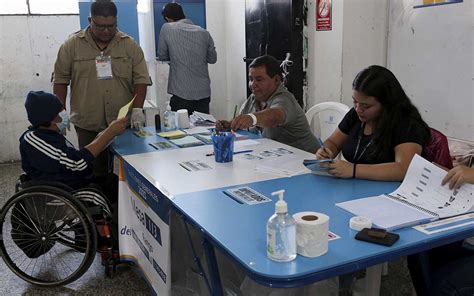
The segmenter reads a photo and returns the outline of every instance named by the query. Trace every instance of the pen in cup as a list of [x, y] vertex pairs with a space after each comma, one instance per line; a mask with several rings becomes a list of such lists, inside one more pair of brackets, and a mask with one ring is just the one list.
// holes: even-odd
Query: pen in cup
[[[236, 155], [234, 154], [250, 153], [254, 151], [253, 150], [240, 150], [242, 151], [237, 151], [232, 154]], [[212, 156], [215, 154], [213, 153], [210, 153], [206, 154], [206, 156]]]

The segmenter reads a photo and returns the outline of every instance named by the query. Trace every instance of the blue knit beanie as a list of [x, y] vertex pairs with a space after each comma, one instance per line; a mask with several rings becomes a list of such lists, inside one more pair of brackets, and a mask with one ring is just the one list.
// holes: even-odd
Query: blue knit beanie
[[41, 91], [30, 91], [27, 96], [25, 103], [25, 107], [27, 112], [28, 119], [33, 126], [47, 125], [48, 124], [55, 119], [59, 112], [61, 112], [64, 108], [62, 102], [54, 94], [48, 93]]

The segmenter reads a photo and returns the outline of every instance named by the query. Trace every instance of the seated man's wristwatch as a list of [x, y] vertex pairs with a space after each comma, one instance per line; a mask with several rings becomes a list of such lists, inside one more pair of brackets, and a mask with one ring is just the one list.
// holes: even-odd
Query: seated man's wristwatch
[[252, 119], [252, 126], [250, 127], [255, 127], [257, 124], [257, 119], [256, 115], [252, 113], [248, 113], [247, 115], [249, 115]]

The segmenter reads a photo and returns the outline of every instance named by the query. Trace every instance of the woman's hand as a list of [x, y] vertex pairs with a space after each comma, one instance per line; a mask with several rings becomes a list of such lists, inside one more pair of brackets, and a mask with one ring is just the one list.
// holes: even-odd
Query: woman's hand
[[449, 182], [449, 188], [452, 189], [457, 189], [463, 184], [468, 182], [470, 183], [474, 183], [474, 168], [470, 168], [465, 166], [456, 166], [447, 173], [442, 182], [442, 186]]
[[321, 148], [317, 150], [315, 156], [316, 154], [316, 159], [320, 160], [321, 159], [332, 159], [334, 158], [334, 154], [330, 149], [326, 147], [327, 148]]
[[328, 173], [333, 176], [341, 178], [352, 178], [353, 174], [353, 165], [355, 164], [342, 160], [334, 160], [334, 162], [330, 163], [323, 163], [319, 166], [323, 167], [327, 167], [328, 169]]

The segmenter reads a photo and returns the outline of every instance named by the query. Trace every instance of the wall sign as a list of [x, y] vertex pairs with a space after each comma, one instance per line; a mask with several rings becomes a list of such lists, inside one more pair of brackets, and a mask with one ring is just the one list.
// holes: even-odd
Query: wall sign
[[332, 30], [332, 0], [317, 0], [316, 3], [316, 31], [328, 31]]

